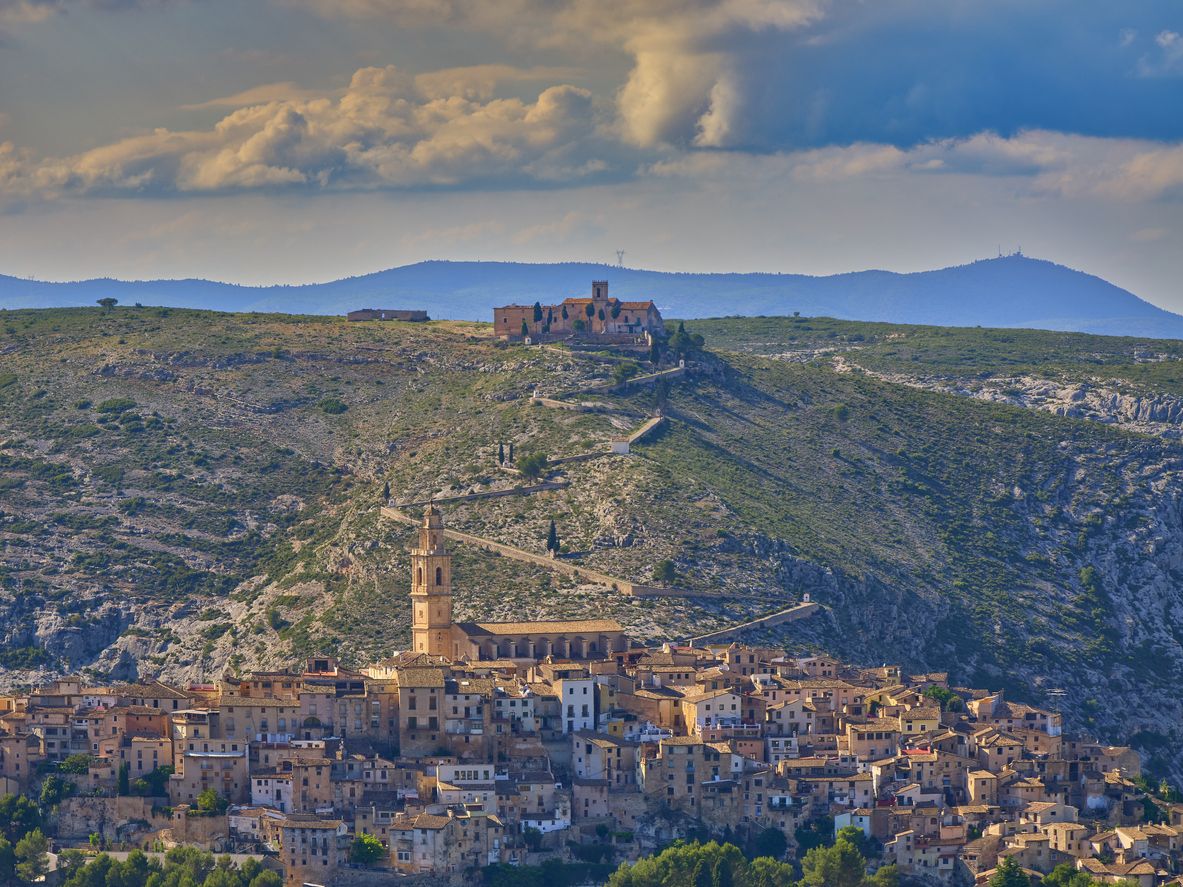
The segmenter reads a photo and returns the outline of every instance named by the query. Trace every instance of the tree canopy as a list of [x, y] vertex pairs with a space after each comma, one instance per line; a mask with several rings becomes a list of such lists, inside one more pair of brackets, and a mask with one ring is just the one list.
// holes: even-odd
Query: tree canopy
[[765, 857], [750, 862], [734, 844], [711, 842], [678, 843], [657, 855], [642, 859], [633, 864], [622, 864], [608, 881], [608, 887], [730, 887], [778, 887], [795, 881], [791, 865]]

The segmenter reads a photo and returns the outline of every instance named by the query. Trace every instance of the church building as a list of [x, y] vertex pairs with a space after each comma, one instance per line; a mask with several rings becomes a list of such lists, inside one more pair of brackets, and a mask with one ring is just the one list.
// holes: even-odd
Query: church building
[[428, 506], [418, 532], [418, 544], [411, 549], [412, 652], [445, 657], [453, 661], [486, 661], [500, 659], [600, 659], [627, 650], [630, 645], [621, 625], [613, 619], [505, 622], [454, 622], [452, 608], [452, 558], [446, 546], [443, 519], [439, 509], [433, 504]]
[[521, 340], [528, 337], [535, 341], [569, 337], [579, 337], [608, 342], [633, 342], [664, 335], [664, 325], [661, 313], [653, 301], [622, 301], [608, 295], [608, 281], [593, 281], [590, 297], [567, 298], [555, 305], [508, 305], [494, 308], [494, 328], [498, 337], [507, 340]]

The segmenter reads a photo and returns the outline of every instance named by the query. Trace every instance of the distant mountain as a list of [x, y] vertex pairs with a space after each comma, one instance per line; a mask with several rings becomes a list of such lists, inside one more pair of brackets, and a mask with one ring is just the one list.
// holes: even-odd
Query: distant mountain
[[341, 314], [360, 307], [426, 308], [434, 318], [489, 320], [494, 305], [516, 302], [552, 301], [585, 292], [592, 279], [609, 279], [612, 293], [624, 298], [653, 298], [668, 317], [696, 318], [726, 315], [824, 315], [838, 318], [949, 326], [1019, 327], [1125, 335], [1183, 338], [1183, 316], [1163, 310], [1102, 279], [1054, 263], [1015, 255], [932, 271], [902, 274], [882, 271], [865, 271], [820, 277], [792, 274], [699, 274], [658, 272], [587, 263], [536, 264], [429, 261], [321, 284], [251, 287], [200, 280], [125, 281], [102, 279], [55, 284], [0, 276], [0, 308], [86, 306], [107, 295], [123, 302], [236, 311]]

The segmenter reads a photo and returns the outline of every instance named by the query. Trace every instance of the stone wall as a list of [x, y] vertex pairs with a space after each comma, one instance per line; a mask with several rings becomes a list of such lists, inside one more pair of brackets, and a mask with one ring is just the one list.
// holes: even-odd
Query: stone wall
[[153, 814], [153, 807], [167, 803], [166, 799], [153, 799], [137, 797], [73, 797], [62, 800], [58, 810], [56, 824], [58, 835], [63, 841], [86, 841], [91, 833], [98, 833], [109, 843], [127, 842], [136, 843], [135, 836], [169, 826], [171, 822], [170, 818], [162, 813]]
[[700, 645], [733, 640], [740, 634], [747, 630], [771, 627], [812, 616], [821, 608], [817, 602], [807, 602], [760, 618], [688, 639], [688, 643]]

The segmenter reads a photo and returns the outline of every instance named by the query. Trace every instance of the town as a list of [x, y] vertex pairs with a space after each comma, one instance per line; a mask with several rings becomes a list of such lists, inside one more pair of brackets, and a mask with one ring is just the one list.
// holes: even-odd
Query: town
[[225, 675], [215, 683], [182, 687], [156, 683], [94, 686], [73, 678], [0, 700], [0, 771], [4, 793], [42, 798], [44, 823], [61, 861], [69, 848], [120, 853], [194, 847], [272, 868], [288, 886], [468, 882], [491, 867], [535, 866], [547, 860], [583, 871], [586, 883], [602, 883], [615, 865], [653, 853], [679, 839], [723, 838], [788, 858], [841, 833], [857, 835], [873, 867], [896, 865], [900, 877], [925, 884], [982, 884], [1007, 865], [1037, 879], [1066, 864], [1092, 880], [1155, 887], [1183, 873], [1183, 803], [1145, 782], [1136, 752], [1063, 733], [1060, 714], [1009, 700], [1001, 692], [952, 686], [946, 674], [909, 674], [896, 665], [860, 669], [822, 655], [731, 644], [647, 647], [628, 637], [612, 619], [563, 622], [453, 623], [454, 574], [441, 510], [429, 505], [411, 543], [410, 605], [414, 648], [355, 671], [321, 655], [290, 671]]

